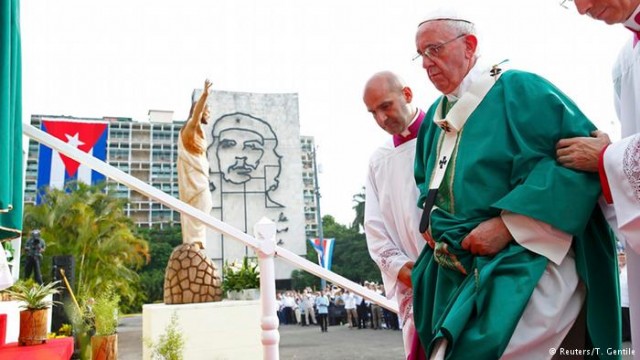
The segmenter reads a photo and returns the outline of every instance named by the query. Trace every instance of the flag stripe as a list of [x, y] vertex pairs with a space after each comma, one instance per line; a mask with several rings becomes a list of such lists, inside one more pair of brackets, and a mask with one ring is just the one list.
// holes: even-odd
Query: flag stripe
[[334, 238], [326, 238], [322, 241], [318, 238], [313, 239], [309, 239], [314, 249], [318, 254], [319, 259], [318, 264], [325, 269], [330, 270], [332, 263], [332, 257], [335, 240]]

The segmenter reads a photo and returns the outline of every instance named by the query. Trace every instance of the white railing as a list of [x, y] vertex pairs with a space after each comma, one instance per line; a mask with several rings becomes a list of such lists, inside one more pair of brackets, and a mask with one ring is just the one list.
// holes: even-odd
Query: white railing
[[30, 138], [72, 158], [80, 163], [98, 171], [115, 181], [139, 192], [175, 210], [199, 220], [212, 229], [252, 247], [257, 252], [261, 274], [261, 297], [262, 315], [261, 322], [264, 359], [274, 360], [279, 358], [279, 342], [278, 321], [276, 310], [274, 256], [278, 256], [297, 267], [349, 290], [394, 312], [398, 312], [397, 304], [378, 294], [364, 287], [303, 258], [284, 248], [276, 245], [275, 240], [276, 228], [273, 222], [264, 217], [254, 228], [255, 238], [155, 188], [132, 176], [44, 132], [29, 124], [23, 123], [23, 133]]

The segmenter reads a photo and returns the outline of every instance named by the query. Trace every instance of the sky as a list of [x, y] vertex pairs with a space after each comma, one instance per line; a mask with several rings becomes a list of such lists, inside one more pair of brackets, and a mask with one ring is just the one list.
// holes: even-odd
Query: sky
[[620, 137], [612, 99], [611, 68], [620, 48], [630, 37], [630, 32], [619, 26], [609, 26], [577, 14], [574, 8], [563, 9], [557, 0], [520, 1], [506, 0], [408, 0], [384, 1], [220, 0], [113, 0], [106, 2], [79, 0], [22, 0], [21, 5], [23, 80], [23, 116], [25, 123], [35, 114], [99, 118], [106, 116], [130, 117], [137, 121], [147, 121], [149, 109], [173, 110], [175, 120], [185, 120], [188, 114], [192, 89], [201, 88], [205, 78], [211, 79], [214, 90], [268, 93], [297, 93], [299, 97], [300, 127], [301, 135], [315, 136], [317, 148], [322, 215], [333, 215], [339, 223], [350, 224], [355, 217], [353, 195], [363, 191], [369, 155], [389, 137], [376, 124], [362, 102], [363, 85], [372, 74], [381, 70], [391, 70], [402, 76], [414, 92], [414, 105], [426, 109], [439, 95], [430, 83], [419, 61], [414, 63], [416, 26], [425, 15], [445, 4], [461, 9], [478, 26], [481, 57], [487, 64], [509, 59], [508, 67], [538, 73], [554, 83], [574, 100], [598, 127], [610, 133], [613, 140]]

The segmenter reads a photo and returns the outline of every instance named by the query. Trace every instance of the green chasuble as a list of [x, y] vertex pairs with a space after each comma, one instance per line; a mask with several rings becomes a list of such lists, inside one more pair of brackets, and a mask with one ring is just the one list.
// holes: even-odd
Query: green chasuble
[[[588, 136], [595, 127], [566, 95], [543, 78], [533, 74], [512, 70], [504, 73], [470, 116], [460, 133], [431, 215], [431, 233], [437, 245], [435, 251], [426, 245], [412, 271], [414, 291], [414, 316], [416, 328], [426, 352], [430, 354], [436, 338], [448, 338], [447, 359], [498, 359], [503, 353], [535, 287], [550, 260], [522, 247], [514, 241], [494, 257], [473, 256], [461, 248], [461, 242], [468, 233], [483, 221], [499, 216], [503, 210], [531, 217], [572, 235], [577, 271], [587, 290], [586, 306], [587, 326], [586, 348], [599, 347], [601, 358], [607, 348], [620, 349], [620, 313], [615, 241], [596, 203], [601, 190], [597, 174], [578, 172], [562, 167], [556, 162], [555, 147], [558, 139], [579, 136]], [[424, 120], [418, 136], [415, 175], [420, 191], [419, 207], [424, 203], [436, 161], [442, 130], [431, 121]], [[439, 100], [430, 109], [425, 119], [433, 119]], [[549, 294], [549, 301], [554, 302], [553, 294]]]

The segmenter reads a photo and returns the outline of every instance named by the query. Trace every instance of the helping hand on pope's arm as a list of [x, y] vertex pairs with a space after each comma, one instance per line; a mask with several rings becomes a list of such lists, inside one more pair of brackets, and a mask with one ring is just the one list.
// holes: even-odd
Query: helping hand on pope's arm
[[596, 130], [591, 133], [591, 137], [579, 137], [567, 138], [559, 140], [556, 146], [556, 153], [558, 162], [564, 166], [576, 170], [591, 172], [598, 172], [598, 162], [603, 149], [611, 143], [608, 135], [600, 130]]

